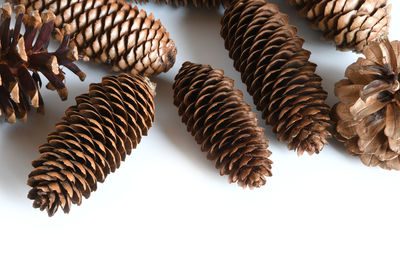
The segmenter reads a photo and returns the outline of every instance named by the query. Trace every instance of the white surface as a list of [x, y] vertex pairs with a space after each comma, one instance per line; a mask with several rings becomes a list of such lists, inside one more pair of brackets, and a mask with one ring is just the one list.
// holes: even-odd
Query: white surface
[[[98, 82], [109, 71], [103, 67], [80, 64], [88, 76], [84, 84], [68, 73], [69, 100], [61, 103], [56, 94], [43, 89], [46, 111], [45, 117], [31, 112], [27, 124], [0, 124], [0, 266], [228, 266], [311, 267], [400, 266], [400, 180], [399, 173], [364, 167], [359, 159], [346, 154], [342, 144], [332, 141], [319, 155], [298, 157], [295, 152], [288, 151], [285, 144], [277, 142], [269, 127], [265, 126], [273, 161], [273, 177], [269, 178], [265, 187], [251, 191], [227, 184], [227, 177], [221, 177], [180, 121], [176, 108], [172, 103], [172, 81], [182, 63], [187, 60], [199, 63], [206, 63], [225, 70], [226, 75], [235, 79], [236, 87], [245, 90], [219, 35], [221, 11], [179, 8], [149, 4], [141, 6], [163, 21], [179, 49], [176, 64], [171, 71], [153, 80], [158, 83], [156, 102], [156, 121], [149, 134], [115, 174], [109, 175], [104, 183], [79, 207], [74, 205], [68, 216], [59, 211], [52, 219], [47, 214], [31, 207], [32, 202], [26, 198], [29, 188], [25, 182], [31, 169], [30, 162], [38, 157], [37, 147], [44, 142], [48, 132], [52, 131], [66, 108], [74, 103], [74, 97], [87, 91], [89, 82]], [[305, 47], [313, 52], [311, 60], [318, 64], [318, 74], [323, 77], [325, 90], [329, 92], [329, 105], [335, 103], [333, 84], [342, 78], [345, 68], [357, 58], [355, 54], [336, 51], [332, 44], [321, 41], [319, 32], [311, 30], [305, 21], [295, 16], [295, 12], [282, 0], [270, 1], [280, 3], [281, 10], [290, 14], [292, 23], [299, 27], [300, 35], [306, 39]], [[391, 39], [399, 39], [400, 19], [394, 16], [391, 31]], [[393, 14], [400, 12], [400, 2], [393, 1]], [[246, 92], [246, 99], [252, 102]]]

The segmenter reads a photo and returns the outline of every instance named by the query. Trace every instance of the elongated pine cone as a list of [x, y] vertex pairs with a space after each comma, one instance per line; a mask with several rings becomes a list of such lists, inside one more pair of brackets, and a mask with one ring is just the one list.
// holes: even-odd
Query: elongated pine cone
[[62, 27], [65, 23], [69, 24], [71, 33], [75, 34], [75, 41], [80, 53], [98, 62], [112, 66], [114, 71], [120, 71], [149, 76], [168, 71], [174, 64], [177, 51], [174, 42], [169, 36], [169, 34], [159, 20], [155, 20], [153, 14], [149, 15], [144, 11], [118, 0], [13, 0], [26, 6], [27, 10], [51, 10], [57, 15], [56, 22], [56, 27]]
[[330, 127], [329, 108], [325, 103], [327, 93], [322, 89], [320, 77], [315, 74], [316, 64], [309, 62], [310, 52], [302, 48], [304, 40], [296, 35], [297, 28], [288, 24], [288, 16], [280, 12], [276, 5], [270, 4], [263, 0], [239, 0], [232, 3], [223, 16], [221, 34], [225, 41], [225, 46], [229, 51], [229, 55], [234, 61], [235, 68], [241, 72], [242, 81], [247, 85], [248, 92], [252, 95], [257, 108], [262, 111], [262, 115], [268, 124], [273, 126], [273, 131], [277, 134], [280, 141], [288, 143], [288, 149], [297, 150], [299, 155], [306, 151], [310, 154], [319, 153], [327, 142], [326, 140], [330, 135], [328, 128]]
[[[31, 106], [37, 109], [38, 113], [44, 113], [44, 103], [41, 95], [39, 89], [42, 83], [39, 73], [42, 73], [49, 81], [47, 88], [51, 90], [56, 90], [63, 101], [67, 98], [68, 92], [63, 81], [64, 79], [64, 74], [59, 65], [64, 66], [79, 76], [84, 81], [85, 75], [73, 62], [78, 60], [78, 52], [76, 46], [70, 44], [71, 34], [59, 32], [62, 39], [61, 44], [55, 52], [48, 52], [47, 48], [49, 43], [50, 34], [53, 29], [55, 16], [50, 12], [42, 13], [41, 17], [37, 11], [25, 15], [25, 10], [24, 6], [16, 5], [15, 12], [16, 20], [14, 29], [10, 29], [12, 10], [10, 4], [6, 3], [1, 9], [0, 34], [1, 53], [0, 54], [0, 115], [4, 115], [7, 122], [11, 123], [15, 123], [17, 118], [25, 122], [27, 118], [27, 112]], [[25, 31], [24, 35], [20, 34], [22, 23], [25, 27]]]
[[213, 8], [217, 8], [221, 6], [222, 5], [227, 7], [232, 0], [133, 0], [137, 3], [155, 2], [159, 4], [163, 3], [172, 5], [177, 6], [189, 6], [198, 7]]
[[77, 104], [67, 109], [66, 115], [61, 122], [56, 125], [56, 131], [48, 135], [46, 144], [40, 146], [39, 150], [41, 154], [40, 158], [32, 163], [34, 170], [29, 174], [28, 185], [32, 187], [27, 197], [34, 200], [33, 206], [42, 210], [46, 209], [50, 217], [54, 214], [60, 206], [65, 213], [70, 211], [71, 203], [80, 205], [83, 197], [88, 198], [91, 192], [96, 190], [98, 182], [103, 182], [108, 174], [115, 171], [128, 154], [137, 146], [143, 135], [147, 135], [154, 119], [153, 86], [148, 79], [140, 76], [131, 76], [127, 74], [122, 74], [118, 77], [112, 76], [104, 77], [101, 84], [91, 84], [89, 93], [81, 95], [76, 98]]
[[346, 79], [336, 83], [335, 92], [340, 102], [332, 109], [333, 117], [336, 123], [335, 136], [344, 143], [349, 154], [360, 157], [363, 163], [368, 166], [379, 166], [385, 169], [393, 169], [400, 170], [400, 75], [400, 41], [395, 41], [391, 43], [386, 40], [380, 43], [371, 44], [364, 51], [365, 58], [360, 58], [346, 69]]
[[287, 0], [289, 4], [295, 7], [300, 15], [305, 17], [310, 21], [313, 26], [321, 31], [325, 39], [329, 40], [333, 40], [338, 49], [343, 50], [354, 50], [361, 53], [363, 49], [368, 44], [386, 37], [388, 33], [390, 21], [391, 5], [388, 5], [387, 0], [321, 0], [317, 1], [313, 0]]
[[271, 176], [271, 167], [272, 161], [268, 159], [271, 153], [268, 149], [268, 141], [264, 136], [264, 129], [257, 126], [256, 114], [251, 111], [251, 107], [244, 102], [242, 92], [233, 88], [234, 81], [224, 76], [223, 70], [214, 70], [208, 65], [202, 65], [185, 62], [177, 75], [173, 86], [174, 92], [174, 104], [178, 107], [178, 111], [189, 132], [194, 136], [197, 143], [201, 145], [201, 150], [207, 153], [208, 159], [216, 162], [216, 168], [220, 169], [220, 175], [229, 175], [229, 183], [237, 182], [242, 187], [250, 186], [250, 188], [259, 187], [266, 183], [266, 176]]

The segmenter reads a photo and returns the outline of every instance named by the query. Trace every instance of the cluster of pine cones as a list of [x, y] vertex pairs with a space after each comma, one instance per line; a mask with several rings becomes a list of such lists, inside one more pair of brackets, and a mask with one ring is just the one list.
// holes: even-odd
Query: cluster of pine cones
[[[160, 21], [124, 0], [10, 0], [2, 8], [0, 27], [1, 44], [0, 79], [0, 112], [7, 122], [14, 123], [18, 119], [25, 121], [30, 107], [35, 107], [39, 112], [44, 113], [44, 102], [39, 91], [42, 83], [40, 73], [49, 81], [47, 88], [58, 92], [63, 101], [69, 95], [64, 82], [65, 74], [59, 66], [64, 66], [84, 80], [86, 75], [73, 63], [80, 59], [105, 64], [121, 75], [104, 77], [101, 82], [91, 84], [88, 93], [78, 96], [75, 105], [67, 109], [64, 116], [39, 150], [41, 156], [32, 163], [34, 170], [29, 174], [28, 185], [32, 187], [28, 195], [34, 207], [47, 211], [50, 217], [60, 208], [67, 214], [73, 204], [80, 205], [97, 187], [97, 182], [104, 182], [108, 174], [115, 171], [148, 132], [154, 120], [154, 98], [156, 86], [148, 77], [169, 71], [174, 64], [177, 52], [175, 44]], [[289, 23], [289, 17], [266, 0], [154, 0], [159, 4], [213, 8], [224, 7], [225, 11], [221, 21], [221, 35], [234, 65], [266, 124], [271, 125], [278, 139], [300, 155], [306, 152], [310, 154], [319, 153], [332, 135], [344, 143], [350, 154], [359, 156], [366, 165], [400, 170], [400, 116], [400, 42], [387, 40], [391, 7], [386, 0], [287, 0], [291, 5], [340, 50], [352, 50], [366, 55], [347, 68], [346, 79], [336, 83], [335, 93], [340, 101], [331, 109], [325, 102], [328, 93], [323, 90], [320, 77], [315, 72], [317, 66], [309, 60], [311, 52], [303, 48], [304, 39], [297, 35], [297, 28]], [[267, 177], [272, 175], [268, 142], [250, 105], [244, 101], [242, 92], [234, 87], [234, 81], [224, 75], [224, 71], [205, 64], [184, 62], [173, 83], [174, 103], [188, 131], [220, 172], [229, 176], [229, 181], [243, 187], [255, 188], [265, 185]], [[50, 53], [47, 48], [52, 34], [61, 43], [56, 51]], [[11, 29], [12, 9], [15, 13], [15, 24]], [[134, 0], [141, 4], [149, 0]]]

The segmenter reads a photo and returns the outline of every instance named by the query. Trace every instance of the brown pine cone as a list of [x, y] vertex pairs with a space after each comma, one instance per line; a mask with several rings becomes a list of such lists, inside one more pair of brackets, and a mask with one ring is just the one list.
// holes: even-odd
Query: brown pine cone
[[234, 88], [234, 81], [224, 76], [223, 70], [214, 70], [208, 65], [202, 65], [185, 62], [177, 75], [173, 86], [174, 92], [174, 103], [178, 108], [179, 115], [182, 116], [182, 121], [187, 125], [187, 129], [195, 138], [197, 143], [201, 145], [201, 150], [207, 153], [207, 158], [216, 162], [216, 168], [220, 169], [220, 175], [228, 174], [230, 183], [238, 182], [239, 186], [252, 188], [263, 186], [266, 182], [266, 176], [271, 176], [271, 167], [272, 161], [268, 159], [271, 153], [268, 149], [268, 141], [264, 136], [264, 129], [257, 126], [256, 114], [251, 111], [251, 107], [244, 102], [242, 92]]
[[225, 7], [229, 5], [229, 3], [233, 1], [231, 0], [133, 0], [137, 3], [155, 2], [158, 4], [164, 3], [176, 6], [191, 6], [198, 7], [213, 8], [217, 8], [221, 6], [221, 5], [225, 6]]
[[314, 27], [322, 31], [324, 38], [328, 40], [333, 40], [338, 49], [343, 50], [353, 50], [358, 52], [362, 52], [363, 48], [370, 43], [387, 37], [389, 28], [390, 21], [391, 5], [388, 5], [387, 0], [322, 0], [318, 1], [312, 0], [287, 0], [289, 4], [295, 7], [300, 15], [306, 17]]
[[363, 163], [368, 166], [379, 166], [385, 169], [393, 169], [400, 170], [400, 75], [400, 41], [395, 41], [391, 43], [386, 40], [381, 43], [373, 43], [364, 50], [365, 58], [360, 58], [346, 69], [346, 79], [336, 83], [335, 92], [340, 101], [332, 110], [333, 118], [336, 123], [335, 136], [344, 143], [349, 154], [360, 157]]
[[46, 144], [40, 146], [39, 150], [41, 154], [40, 158], [32, 163], [34, 170], [29, 174], [28, 185], [32, 187], [27, 197], [34, 200], [33, 206], [42, 210], [46, 209], [50, 217], [61, 207], [66, 214], [70, 211], [71, 203], [80, 205], [83, 197], [88, 198], [91, 192], [96, 190], [98, 182], [103, 182], [108, 174], [115, 171], [123, 160], [140, 141], [142, 136], [146, 135], [154, 120], [153, 86], [148, 79], [140, 76], [131, 76], [127, 74], [122, 74], [118, 77], [112, 76], [104, 77], [101, 84], [91, 84], [89, 93], [76, 97], [77, 105], [71, 107], [66, 111], [66, 115], [61, 122], [56, 125], [56, 131], [48, 135]]
[[280, 12], [276, 5], [270, 4], [263, 0], [239, 0], [232, 3], [223, 16], [221, 34], [225, 41], [225, 46], [229, 51], [229, 55], [234, 61], [235, 68], [241, 72], [243, 82], [247, 85], [248, 92], [252, 95], [257, 108], [262, 111], [263, 117], [269, 125], [273, 125], [273, 131], [278, 134], [278, 140], [288, 143], [289, 149], [297, 150], [299, 155], [306, 151], [310, 154], [317, 153], [327, 144], [326, 140], [330, 135], [328, 128], [330, 127], [329, 108], [325, 103], [327, 93], [322, 89], [320, 77], [315, 74], [316, 64], [309, 62], [310, 52], [302, 48], [304, 40], [296, 35], [297, 31], [296, 27], [288, 24], [288, 16]]
[[104, 63], [112, 66], [114, 71], [120, 71], [149, 76], [168, 71], [174, 64], [177, 51], [173, 40], [169, 38], [169, 34], [159, 20], [155, 20], [152, 14], [147, 16], [146, 12], [121, 1], [114, 0], [12, 0], [26, 6], [28, 11], [33, 10], [41, 11], [47, 9], [53, 11], [57, 16], [56, 27], [61, 27], [66, 23], [71, 24], [70, 32], [76, 34], [75, 41], [80, 53], [98, 62]]
[[[55, 52], [48, 52], [47, 48], [49, 43], [50, 33], [53, 29], [55, 16], [52, 12], [42, 13], [41, 17], [37, 11], [25, 15], [25, 10], [24, 6], [16, 5], [15, 12], [16, 20], [14, 29], [10, 29], [10, 25], [12, 12], [10, 4], [6, 3], [1, 9], [0, 34], [1, 38], [0, 69], [0, 115], [3, 115], [8, 123], [15, 123], [17, 118], [26, 121], [27, 117], [27, 112], [32, 105], [40, 113], [44, 113], [44, 103], [39, 90], [42, 84], [39, 73], [42, 73], [49, 81], [47, 88], [51, 90], [56, 90], [63, 101], [67, 98], [68, 92], [63, 81], [64, 79], [64, 72], [60, 69], [60, 65], [66, 67], [76, 74], [84, 81], [85, 75], [73, 62], [78, 60], [78, 52], [75, 45], [70, 44], [70, 33], [59, 33], [62, 39], [61, 44]], [[22, 24], [25, 26], [25, 32], [23, 36], [20, 32]]]

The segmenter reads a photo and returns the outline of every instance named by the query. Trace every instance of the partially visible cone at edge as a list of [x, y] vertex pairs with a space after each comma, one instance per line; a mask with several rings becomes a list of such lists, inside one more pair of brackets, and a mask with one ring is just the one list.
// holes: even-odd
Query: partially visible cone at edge
[[305, 17], [310, 21], [313, 26], [321, 31], [325, 39], [329, 40], [333, 40], [338, 49], [343, 50], [352, 50], [360, 52], [369, 44], [387, 37], [391, 18], [391, 6], [387, 0], [322, 0], [318, 1], [312, 0], [287, 0], [289, 4], [295, 7], [300, 15]]
[[213, 8], [217, 8], [221, 6], [228, 6], [232, 0], [133, 0], [134, 2], [139, 3], [155, 2], [159, 4], [169, 4], [175, 6], [189, 6], [198, 7]]
[[35, 10], [52, 10], [56, 16], [55, 27], [62, 27], [65, 23], [70, 24], [70, 32], [75, 35], [75, 42], [81, 54], [97, 62], [111, 66], [114, 71], [128, 72], [145, 76], [156, 75], [162, 72], [167, 72], [174, 64], [177, 51], [174, 42], [160, 20], [155, 20], [153, 14], [148, 14], [143, 10], [139, 10], [137, 6], [133, 6], [121, 0], [13, 0], [14, 2], [25, 5], [28, 11]]
[[237, 182], [239, 186], [252, 188], [263, 186], [266, 182], [266, 177], [271, 175], [271, 166], [272, 162], [268, 157], [272, 154], [268, 149], [268, 141], [264, 136], [264, 129], [257, 126], [256, 114], [251, 111], [251, 107], [244, 102], [242, 92], [234, 88], [234, 81], [225, 77], [223, 70], [214, 70], [208, 65], [194, 64], [189, 62], [185, 62], [177, 75], [173, 86], [174, 92], [174, 104], [178, 107], [178, 111], [189, 132], [193, 135], [197, 143], [201, 145], [201, 150], [207, 153], [207, 158], [215, 162], [216, 168], [220, 169], [220, 175], [229, 175], [229, 183]]
[[332, 110], [332, 117], [336, 123], [334, 132], [336, 137], [343, 142], [349, 154], [355, 156], [359, 156], [364, 164], [368, 166], [379, 166], [385, 169], [400, 170], [400, 75], [400, 41], [390, 42], [386, 40], [380, 43], [371, 44], [363, 52], [365, 58], [360, 58], [354, 63], [348, 67], [345, 74], [346, 78], [335, 85], [335, 93], [339, 101]]
[[[79, 59], [78, 54], [77, 47], [71, 43], [71, 34], [67, 31], [58, 32], [61, 38], [61, 43], [55, 52], [49, 52], [47, 48], [49, 43], [50, 34], [54, 26], [55, 15], [51, 12], [45, 12], [40, 15], [37, 11], [33, 11], [26, 15], [24, 6], [19, 5], [15, 7], [15, 25], [13, 29], [10, 27], [12, 15], [12, 9], [9, 3], [5, 3], [1, 9], [0, 30], [1, 41], [0, 52], [0, 115], [4, 116], [7, 122], [14, 124], [18, 118], [23, 121], [27, 121], [27, 113], [31, 106], [36, 108], [39, 113], [44, 113], [44, 102], [40, 93], [39, 89], [42, 83], [39, 73], [43, 74], [49, 82], [46, 87], [51, 90], [56, 90], [63, 101], [68, 97], [68, 91], [64, 83], [65, 76], [61, 66], [65, 66], [69, 70], [78, 75], [81, 80], [85, 80], [85, 74], [73, 63]], [[23, 25], [25, 29], [24, 34], [20, 33]]]
[[88, 198], [91, 192], [96, 190], [98, 182], [104, 182], [108, 174], [115, 171], [131, 152], [139, 143], [143, 135], [146, 135], [154, 120], [154, 86], [147, 78], [122, 74], [117, 77], [113, 76], [104, 77], [100, 84], [91, 84], [89, 93], [81, 95], [76, 98], [77, 104], [68, 108], [63, 119], [56, 126], [56, 131], [48, 135], [46, 143], [39, 148], [40, 158], [32, 162], [34, 169], [29, 175], [28, 185], [32, 187], [27, 197], [33, 200], [33, 207], [47, 211], [51, 217], [60, 207], [65, 213], [69, 212], [72, 204], [80, 205], [83, 197]]
[[311, 154], [320, 152], [327, 143], [326, 139], [330, 137], [329, 129], [331, 125], [329, 114], [329, 107], [325, 102], [328, 94], [322, 89], [321, 78], [315, 73], [316, 64], [309, 62], [310, 52], [302, 48], [304, 40], [297, 36], [297, 28], [288, 23], [289, 19], [287, 15], [280, 12], [276, 5], [270, 4], [263, 0], [239, 0], [233, 2], [231, 6], [226, 9], [222, 21], [221, 35], [225, 41], [225, 46], [229, 51], [229, 55], [234, 61], [235, 68], [241, 72], [242, 81], [247, 85], [247, 90], [252, 96], [257, 109], [261, 110], [263, 117], [277, 135], [279, 140], [288, 144], [288, 148], [297, 151], [300, 156], [305, 151]]

